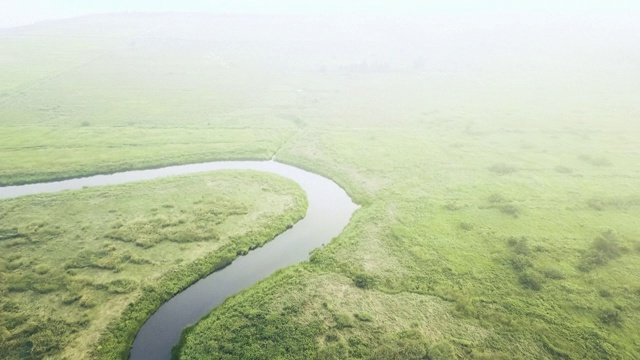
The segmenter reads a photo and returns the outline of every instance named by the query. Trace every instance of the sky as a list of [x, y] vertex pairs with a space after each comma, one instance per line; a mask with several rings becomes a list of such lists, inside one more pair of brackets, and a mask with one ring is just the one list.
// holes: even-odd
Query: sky
[[438, 12], [546, 12], [572, 13], [579, 12], [607, 12], [640, 13], [640, 1], [636, 0], [459, 0], [269, 0], [156, 0], [0, 0], [0, 27], [9, 27], [25, 25], [44, 20], [64, 18], [96, 13], [125, 12], [137, 11], [146, 12], [182, 11], [193, 12], [232, 13], [395, 13], [408, 14]]

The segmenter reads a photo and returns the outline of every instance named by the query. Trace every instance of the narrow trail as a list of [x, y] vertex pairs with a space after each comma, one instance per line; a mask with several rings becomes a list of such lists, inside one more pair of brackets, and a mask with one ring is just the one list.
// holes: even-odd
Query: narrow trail
[[298, 128], [298, 130], [289, 137], [283, 141], [279, 148], [275, 151], [271, 158], [272, 161], [275, 161], [277, 158], [277, 156], [281, 151], [284, 147], [292, 142], [294, 138], [301, 134], [306, 130], [302, 128]]

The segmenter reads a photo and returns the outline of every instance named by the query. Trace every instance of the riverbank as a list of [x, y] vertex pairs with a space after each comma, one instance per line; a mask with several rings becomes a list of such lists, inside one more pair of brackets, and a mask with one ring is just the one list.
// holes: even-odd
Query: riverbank
[[45, 356], [77, 358], [86, 358], [101, 354], [126, 358], [130, 343], [145, 319], [167, 298], [211, 271], [227, 264], [237, 256], [263, 244], [291, 226], [305, 215], [307, 203], [304, 191], [293, 182], [274, 175], [247, 171], [223, 171], [212, 173], [173, 177], [165, 179], [10, 199], [0, 201], [1, 267], [0, 329], [2, 354], [8, 359]]
[[[0, 117], [0, 173], [6, 181], [29, 181], [109, 172], [170, 163], [248, 157], [267, 160], [277, 152], [277, 159], [326, 176], [341, 186], [361, 206], [343, 233], [311, 255], [310, 262], [284, 270], [219, 307], [187, 336], [183, 357], [269, 358], [271, 354], [285, 353], [292, 358], [421, 358], [528, 359], [561, 358], [594, 359], [640, 359], [640, 227], [640, 125], [638, 47], [640, 22], [631, 14], [435, 14], [422, 17], [322, 18], [295, 17], [158, 14], [101, 15], [1, 30]], [[32, 333], [46, 335], [50, 328], [33, 326]]]

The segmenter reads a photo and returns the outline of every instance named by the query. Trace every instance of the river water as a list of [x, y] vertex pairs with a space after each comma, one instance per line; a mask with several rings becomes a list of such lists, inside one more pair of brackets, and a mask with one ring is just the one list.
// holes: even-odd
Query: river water
[[285, 267], [308, 259], [310, 251], [327, 243], [340, 234], [357, 208], [345, 191], [331, 180], [295, 167], [272, 161], [223, 161], [196, 164], [173, 166], [157, 169], [129, 171], [106, 175], [99, 175], [56, 182], [0, 187], [0, 199], [104, 185], [112, 185], [178, 175], [228, 169], [262, 171], [277, 174], [292, 180], [299, 184], [307, 194], [308, 208], [306, 216], [292, 227], [264, 245], [238, 258], [230, 265], [198, 281], [165, 303], [147, 321], [139, 331], [131, 348], [130, 360], [150, 359], [157, 360], [170, 359], [172, 347], [179, 341], [180, 334], [185, 327], [194, 323], [229, 297]]

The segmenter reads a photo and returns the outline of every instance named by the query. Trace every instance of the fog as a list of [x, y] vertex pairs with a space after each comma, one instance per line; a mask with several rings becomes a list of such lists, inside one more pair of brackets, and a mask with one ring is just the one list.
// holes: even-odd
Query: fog
[[[640, 22], [635, 14], [609, 13], [538, 13], [438, 12], [418, 15], [342, 14], [251, 14], [137, 13], [90, 15], [68, 20], [48, 21], [29, 26], [5, 29], [0, 34], [5, 41], [14, 42], [24, 39], [48, 41], [48, 46], [63, 52], [66, 44], [81, 41], [104, 54], [83, 68], [87, 80], [117, 82], [122, 86], [140, 86], [133, 79], [171, 91], [201, 89], [217, 85], [200, 83], [203, 73], [232, 88], [255, 87], [247, 93], [242, 90], [237, 94], [255, 100], [258, 93], [261, 100], [287, 87], [316, 92], [345, 89], [343, 82], [352, 77], [351, 83], [367, 87], [367, 92], [351, 95], [349, 108], [358, 109], [381, 106], [379, 114], [391, 115], [436, 110], [480, 119], [489, 112], [494, 119], [518, 113], [518, 119], [525, 124], [542, 116], [547, 120], [602, 119], [625, 121], [638, 115], [638, 94], [640, 87]], [[7, 69], [28, 59], [30, 52], [20, 55], [5, 53]], [[308, 92], [299, 94], [297, 101], [322, 101], [321, 96], [310, 97]], [[394, 101], [379, 102], [390, 91]], [[116, 73], [133, 75], [112, 78], [107, 75]], [[326, 111], [328, 107], [318, 106], [318, 112]]]
[[632, 0], [598, 1], [581, 1], [573, 0], [560, 2], [548, 0], [515, 2], [496, 0], [485, 0], [479, 1], [467, 0], [418, 2], [409, 0], [396, 1], [380, 0], [367, 1], [359, 0], [342, 1], [330, 0], [320, 2], [281, 0], [266, 2], [256, 0], [230, 1], [205, 1], [195, 0], [177, 1], [173, 0], [103, 1], [86, 2], [70, 0], [5, 0], [0, 5], [0, 27], [5, 27], [25, 25], [38, 21], [100, 13], [131, 12], [196, 12], [219, 13], [288, 14], [364, 14], [427, 14], [435, 12], [455, 13], [490, 12], [527, 12], [550, 13], [638, 13], [640, 6]]
[[[91, 176], [146, 169], [175, 174], [173, 165], [249, 160], [304, 169], [334, 181], [358, 207], [341, 234], [312, 251], [309, 262], [284, 269], [228, 299], [185, 334], [175, 354], [189, 358], [408, 358], [595, 358], [639, 358], [640, 205], [640, 13], [633, 2], [537, 2], [463, 1], [418, 6], [409, 2], [337, 2], [281, 1], [267, 5], [262, 2], [142, 2], [2, 1], [0, 11], [0, 186], [39, 187], [37, 183]], [[305, 193], [290, 182], [291, 191], [253, 173], [226, 170], [217, 181], [208, 175], [151, 182], [34, 195], [0, 200], [0, 352], [9, 359], [36, 358], [127, 358], [136, 333], [159, 306], [206, 274], [269, 241], [279, 229], [294, 226], [286, 204], [298, 199], [301, 219]], [[330, 202], [317, 227], [325, 227], [340, 208]], [[162, 339], [166, 359], [172, 345]]]

